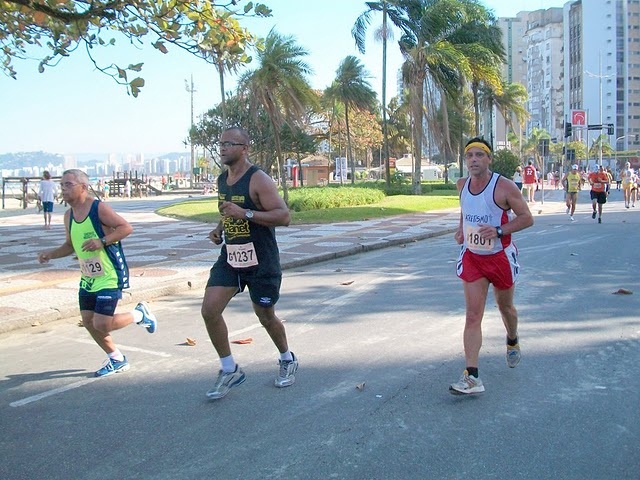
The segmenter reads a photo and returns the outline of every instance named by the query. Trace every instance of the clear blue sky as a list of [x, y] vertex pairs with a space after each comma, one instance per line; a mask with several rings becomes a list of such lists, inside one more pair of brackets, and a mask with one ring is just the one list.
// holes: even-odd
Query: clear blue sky
[[[217, 73], [213, 67], [174, 48], [167, 56], [150, 48], [141, 51], [119, 47], [115, 49], [102, 49], [99, 54], [104, 63], [115, 61], [125, 64], [144, 61], [142, 75], [147, 83], [137, 99], [127, 95], [125, 89], [95, 69], [85, 53], [80, 49], [56, 66], [39, 75], [36, 62], [15, 62], [19, 74], [17, 81], [0, 74], [0, 153], [36, 151], [64, 154], [97, 153], [143, 153], [147, 155], [190, 151], [184, 144], [190, 123], [190, 96], [185, 87], [185, 82], [192, 74], [195, 87], [194, 108], [196, 118], [220, 101]], [[359, 56], [371, 75], [370, 82], [379, 95], [381, 91], [381, 46], [373, 38], [373, 32], [381, 22], [374, 19], [370, 27], [366, 55], [359, 55], [350, 32], [356, 17], [365, 10], [365, 2], [358, 0], [262, 0], [274, 10], [272, 18], [241, 21], [254, 33], [264, 37], [273, 26], [280, 34], [291, 35], [311, 53], [307, 60], [315, 72], [309, 79], [314, 88], [323, 89], [329, 85], [341, 60], [348, 55]], [[564, 0], [485, 0], [485, 4], [499, 17], [513, 16], [520, 11], [563, 6]], [[401, 63], [400, 53], [391, 45], [388, 63], [388, 99], [396, 93], [396, 73]], [[235, 80], [228, 78], [227, 91]]]

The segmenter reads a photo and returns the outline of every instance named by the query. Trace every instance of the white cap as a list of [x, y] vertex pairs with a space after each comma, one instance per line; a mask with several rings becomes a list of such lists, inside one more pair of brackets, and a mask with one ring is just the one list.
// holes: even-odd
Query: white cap
[[577, 170], [579, 168], [577, 164], [573, 164], [575, 165], [572, 165], [572, 169]]

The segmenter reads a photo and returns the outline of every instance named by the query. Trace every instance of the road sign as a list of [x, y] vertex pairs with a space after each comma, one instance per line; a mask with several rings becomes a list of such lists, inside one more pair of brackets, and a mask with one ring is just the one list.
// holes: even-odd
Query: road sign
[[587, 115], [585, 110], [572, 110], [571, 112], [571, 116], [572, 120], [571, 123], [575, 126], [583, 126], [587, 125]]

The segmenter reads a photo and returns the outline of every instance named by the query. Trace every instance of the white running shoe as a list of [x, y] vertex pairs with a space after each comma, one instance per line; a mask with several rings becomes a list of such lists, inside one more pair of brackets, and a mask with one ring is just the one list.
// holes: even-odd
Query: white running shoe
[[230, 389], [235, 386], [239, 385], [246, 380], [246, 376], [237, 364], [234, 372], [224, 372], [220, 370], [216, 381], [213, 388], [206, 393], [207, 398], [214, 400], [220, 399], [227, 395]]
[[279, 360], [279, 374], [275, 381], [275, 386], [280, 388], [285, 387], [292, 385], [295, 381], [295, 374], [298, 368], [298, 360], [296, 356], [291, 351], [292, 357], [292, 361]]
[[451, 394], [458, 395], [472, 394], [481, 393], [485, 391], [482, 380], [473, 376], [469, 375], [467, 370], [465, 370], [459, 382], [457, 382], [450, 385], [449, 390]]

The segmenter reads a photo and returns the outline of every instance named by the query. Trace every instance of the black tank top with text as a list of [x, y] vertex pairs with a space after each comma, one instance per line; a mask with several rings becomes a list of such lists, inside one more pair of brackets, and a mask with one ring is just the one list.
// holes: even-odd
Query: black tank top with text
[[[222, 248], [219, 261], [228, 258], [227, 245], [246, 245], [253, 243], [257, 257], [258, 265], [240, 269], [255, 271], [260, 275], [270, 275], [281, 274], [279, 254], [274, 227], [263, 226], [246, 219], [239, 219], [223, 217], [223, 227], [225, 243]], [[223, 172], [218, 178], [218, 197], [219, 206], [224, 201], [232, 202], [245, 209], [260, 211], [250, 196], [250, 179], [260, 169], [253, 164], [234, 185], [227, 185], [228, 171]]]

